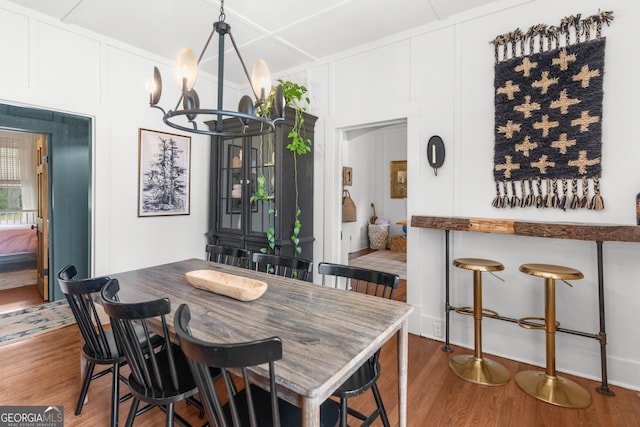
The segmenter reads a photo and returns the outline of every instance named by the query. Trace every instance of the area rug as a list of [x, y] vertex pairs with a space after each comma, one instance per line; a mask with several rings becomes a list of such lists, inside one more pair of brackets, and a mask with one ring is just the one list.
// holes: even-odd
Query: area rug
[[406, 253], [400, 252], [395, 252], [387, 250], [380, 250], [354, 259], [349, 261], [349, 265], [364, 268], [398, 274], [400, 278], [406, 280]]
[[66, 300], [60, 300], [33, 307], [0, 314], [0, 346], [12, 343], [39, 335], [46, 332], [66, 326], [75, 322], [75, 319], [70, 309]]

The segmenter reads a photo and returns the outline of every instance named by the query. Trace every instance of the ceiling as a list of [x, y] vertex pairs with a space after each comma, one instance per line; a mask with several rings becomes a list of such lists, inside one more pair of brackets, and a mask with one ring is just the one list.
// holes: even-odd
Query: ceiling
[[[436, 21], [445, 19], [455, 14], [496, 1], [492, 0], [395, 0], [391, 2], [375, 0], [227, 0], [224, 6], [227, 23], [232, 27], [232, 33], [249, 71], [256, 59], [263, 58], [273, 74], [317, 60], [347, 49]], [[219, 20], [220, 10], [219, 0], [20, 0], [10, 1], [53, 17], [69, 25], [81, 27], [173, 60], [180, 47], [189, 47], [199, 56], [214, 22]], [[246, 82], [240, 64], [235, 55], [226, 54], [225, 79], [238, 84]], [[206, 72], [216, 75], [218, 41], [213, 39], [201, 63]], [[227, 37], [225, 46], [228, 53], [231, 45]]]

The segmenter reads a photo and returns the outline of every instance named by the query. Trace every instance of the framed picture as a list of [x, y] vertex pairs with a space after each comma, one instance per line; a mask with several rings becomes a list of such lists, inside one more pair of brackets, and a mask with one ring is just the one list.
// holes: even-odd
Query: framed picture
[[343, 186], [352, 186], [352, 168], [350, 167], [343, 167]]
[[407, 198], [407, 160], [403, 161], [390, 161], [390, 198]]
[[190, 137], [144, 129], [139, 129], [139, 159], [138, 194], [138, 217], [176, 215], [188, 215], [190, 211]]

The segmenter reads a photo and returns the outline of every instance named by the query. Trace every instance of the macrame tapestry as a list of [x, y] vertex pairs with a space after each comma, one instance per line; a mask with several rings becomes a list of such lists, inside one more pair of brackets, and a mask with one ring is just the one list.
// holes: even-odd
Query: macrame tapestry
[[497, 208], [534, 206], [567, 209], [605, 209], [600, 190], [602, 139], [602, 108], [605, 40], [601, 35], [602, 23], [609, 24], [613, 19], [613, 12], [602, 12], [581, 20], [580, 15], [563, 18], [559, 27], [537, 24], [524, 33], [519, 29], [496, 37], [493, 42], [495, 49], [495, 135], [494, 176], [497, 194], [492, 204]]

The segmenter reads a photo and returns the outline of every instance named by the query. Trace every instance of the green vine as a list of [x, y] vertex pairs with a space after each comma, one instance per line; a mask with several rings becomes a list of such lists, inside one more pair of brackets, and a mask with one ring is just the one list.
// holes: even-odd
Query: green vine
[[[287, 135], [290, 141], [286, 148], [292, 152], [294, 157], [295, 214], [292, 232], [290, 239], [294, 245], [296, 254], [300, 254], [303, 249], [299, 246], [300, 240], [299, 236], [302, 226], [299, 202], [297, 164], [297, 156], [311, 152], [312, 141], [304, 136], [304, 119], [303, 114], [310, 103], [310, 99], [307, 95], [308, 89], [303, 85], [279, 79], [278, 83], [282, 85], [285, 104], [295, 111], [294, 122], [291, 130]], [[268, 202], [272, 200], [266, 188], [266, 178], [261, 174], [257, 179], [257, 189], [251, 198], [251, 202], [258, 201]], [[262, 253], [275, 252], [275, 230], [272, 225], [266, 232], [268, 248], [261, 248]], [[268, 116], [275, 97], [275, 87], [261, 106], [261, 115]], [[268, 214], [272, 217], [278, 214], [275, 209], [269, 209]], [[262, 140], [260, 147], [262, 151]]]
[[296, 254], [300, 254], [303, 250], [299, 245], [300, 241], [299, 236], [302, 225], [300, 218], [301, 214], [299, 203], [297, 160], [297, 155], [303, 155], [311, 151], [312, 142], [309, 138], [305, 138], [303, 134], [304, 130], [304, 118], [302, 113], [306, 111], [306, 106], [310, 104], [310, 99], [307, 95], [308, 89], [302, 85], [288, 81], [277, 80], [282, 86], [286, 105], [295, 110], [294, 124], [288, 135], [290, 142], [286, 148], [293, 152], [294, 160], [295, 211], [294, 223], [291, 238], [291, 240], [294, 245]]
[[302, 155], [311, 151], [311, 139], [305, 139], [301, 133], [303, 129], [304, 121], [303, 112], [306, 112], [306, 106], [310, 104], [310, 98], [305, 96], [308, 91], [305, 86], [287, 81], [277, 80], [282, 86], [286, 105], [295, 110], [294, 125], [288, 135], [291, 141], [287, 146], [289, 150], [297, 154]]
[[269, 195], [265, 188], [265, 184], [266, 178], [262, 175], [257, 176], [257, 188], [255, 192], [250, 199], [251, 203], [258, 201], [269, 201]]
[[[267, 229], [266, 234], [267, 239], [269, 248], [262, 248], [259, 250], [263, 253], [271, 252], [272, 254], [275, 250], [275, 230], [273, 226], [272, 226]], [[267, 213], [271, 216], [269, 217], [273, 217], [277, 214], [275, 209], [269, 209]]]

